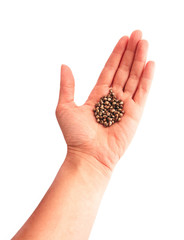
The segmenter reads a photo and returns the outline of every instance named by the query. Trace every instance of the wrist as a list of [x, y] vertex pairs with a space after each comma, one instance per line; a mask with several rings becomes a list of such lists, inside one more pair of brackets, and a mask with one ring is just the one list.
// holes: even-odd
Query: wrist
[[109, 180], [112, 174], [112, 170], [108, 167], [106, 166], [97, 159], [94, 157], [88, 154], [83, 152], [79, 149], [73, 148], [68, 146], [67, 151], [67, 156], [66, 154], [65, 162], [69, 163], [73, 167], [76, 169], [78, 169], [88, 171], [88, 175], [89, 174], [93, 177], [97, 176], [97, 175], [107, 180]]

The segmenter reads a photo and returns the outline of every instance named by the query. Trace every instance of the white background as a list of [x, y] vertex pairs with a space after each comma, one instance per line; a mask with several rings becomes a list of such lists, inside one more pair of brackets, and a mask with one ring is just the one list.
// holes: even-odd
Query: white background
[[154, 79], [143, 117], [135, 136], [129, 148], [118, 164], [102, 201], [91, 235], [90, 240], [143, 240], [184, 239], [184, 163], [183, 142], [184, 130], [183, 126], [184, 118], [183, 110], [184, 68], [184, 45], [183, 24], [184, 20], [182, 1], [130, 1], [50, 1], [0, 0], [0, 153], [0, 239], [7, 240], [11, 238], [31, 214], [49, 187], [65, 157], [66, 147], [62, 134], [55, 118], [55, 110], [58, 98], [60, 69], [62, 63], [67, 64], [71, 67], [76, 81], [75, 99], [77, 104], [83, 104], [95, 83], [105, 62], [114, 46], [121, 36], [130, 34], [134, 29], [142, 29], [143, 37], [149, 41], [149, 50], [148, 59], [156, 61], [156, 70]]

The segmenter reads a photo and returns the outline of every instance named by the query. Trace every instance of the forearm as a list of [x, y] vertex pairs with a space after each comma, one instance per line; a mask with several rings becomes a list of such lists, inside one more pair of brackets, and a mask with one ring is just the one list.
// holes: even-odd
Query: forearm
[[78, 239], [82, 240], [88, 239], [91, 228], [95, 219], [100, 202], [111, 175], [111, 171], [95, 159], [83, 154], [71, 152], [67, 154], [66, 158], [50, 188], [32, 215], [12, 240], [22, 239], [27, 240], [31, 239], [38, 240], [45, 239], [43, 240], [50, 239], [76, 240]]

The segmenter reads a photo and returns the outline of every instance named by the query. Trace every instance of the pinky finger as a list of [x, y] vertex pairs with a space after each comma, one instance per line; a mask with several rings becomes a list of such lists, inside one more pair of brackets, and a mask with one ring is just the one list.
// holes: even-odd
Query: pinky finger
[[150, 88], [154, 73], [155, 63], [153, 61], [149, 61], [146, 65], [141, 77], [139, 84], [133, 99], [137, 103], [141, 106], [143, 106], [144, 105]]

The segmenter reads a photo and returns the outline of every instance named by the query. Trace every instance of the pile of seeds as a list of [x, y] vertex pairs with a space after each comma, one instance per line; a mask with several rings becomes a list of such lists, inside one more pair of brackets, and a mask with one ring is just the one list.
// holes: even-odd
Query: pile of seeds
[[107, 96], [103, 96], [95, 106], [94, 110], [94, 114], [97, 122], [101, 124], [105, 127], [109, 127], [115, 123], [120, 121], [124, 113], [123, 106], [123, 101], [117, 99], [111, 88]]

